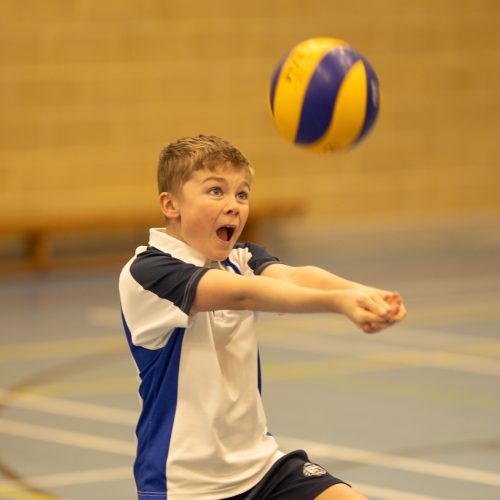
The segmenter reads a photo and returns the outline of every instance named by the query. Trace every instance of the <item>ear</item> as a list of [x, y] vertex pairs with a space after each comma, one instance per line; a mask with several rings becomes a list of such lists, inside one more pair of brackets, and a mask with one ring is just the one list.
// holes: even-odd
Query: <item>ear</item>
[[160, 207], [164, 216], [168, 219], [175, 219], [179, 218], [180, 214], [179, 207], [180, 206], [178, 198], [173, 194], [169, 192], [162, 192], [159, 196]]

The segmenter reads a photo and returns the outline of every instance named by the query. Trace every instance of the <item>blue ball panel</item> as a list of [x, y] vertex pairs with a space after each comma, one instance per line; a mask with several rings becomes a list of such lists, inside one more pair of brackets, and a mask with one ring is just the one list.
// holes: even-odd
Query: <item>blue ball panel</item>
[[274, 116], [274, 101], [277, 84], [283, 67], [286, 60], [289, 54], [286, 54], [279, 63], [276, 67], [272, 76], [270, 88], [270, 92], [269, 96], [271, 112]]
[[[374, 71], [367, 61], [363, 57], [362, 59], [365, 67], [367, 83], [367, 98], [365, 120], [361, 131], [355, 143], [359, 142], [363, 137], [372, 127], [378, 115], [380, 100], [378, 79]], [[375, 89], [376, 95], [374, 95], [374, 87]]]
[[296, 136], [294, 141], [298, 144], [310, 144], [320, 139], [328, 130], [332, 117], [338, 90], [347, 72], [354, 63], [361, 58], [359, 54], [347, 47], [340, 47], [329, 51], [320, 62], [309, 83], [303, 102], [301, 116]]

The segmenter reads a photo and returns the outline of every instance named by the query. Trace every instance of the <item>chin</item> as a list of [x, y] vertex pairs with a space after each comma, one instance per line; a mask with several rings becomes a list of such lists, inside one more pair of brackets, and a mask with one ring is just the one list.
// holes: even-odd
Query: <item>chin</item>
[[221, 252], [216, 255], [216, 257], [214, 254], [213, 260], [219, 261], [223, 261], [227, 259], [229, 256], [230, 252], [225, 252], [223, 253]]
[[227, 249], [214, 251], [208, 256], [209, 259], [219, 261], [223, 261], [228, 258], [232, 249], [232, 247]]

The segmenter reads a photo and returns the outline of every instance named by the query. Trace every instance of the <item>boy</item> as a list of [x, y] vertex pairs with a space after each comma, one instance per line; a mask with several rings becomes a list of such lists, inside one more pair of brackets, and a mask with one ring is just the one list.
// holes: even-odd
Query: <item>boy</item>
[[253, 170], [245, 157], [227, 141], [213, 136], [183, 137], [161, 151], [158, 169], [160, 206], [166, 221], [165, 228], [150, 230], [149, 247], [139, 247], [120, 275], [120, 292], [124, 329], [141, 378], [140, 390], [143, 406], [137, 429], [138, 447], [134, 470], [140, 500], [162, 499], [175, 500], [265, 499], [294, 500], [360, 500], [365, 498], [317, 464], [311, 464], [303, 450], [284, 455], [267, 429], [260, 393], [260, 371], [255, 331], [256, 311], [285, 313], [330, 312], [344, 314], [366, 333], [373, 333], [391, 325], [406, 316], [404, 306], [398, 294], [367, 287], [348, 281], [315, 267], [288, 267], [256, 244], [237, 242], [249, 214], [249, 199]]

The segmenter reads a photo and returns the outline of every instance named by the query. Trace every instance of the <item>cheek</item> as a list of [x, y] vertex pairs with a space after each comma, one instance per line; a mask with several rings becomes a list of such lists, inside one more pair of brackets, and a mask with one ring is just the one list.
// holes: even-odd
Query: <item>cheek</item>
[[215, 217], [212, 210], [208, 206], [196, 203], [193, 203], [190, 208], [185, 215], [184, 223], [188, 225], [191, 231], [200, 232], [209, 231], [212, 227]]
[[240, 216], [243, 221], [246, 222], [247, 218], [248, 220], [249, 212], [249, 206], [247, 205], [245, 205], [243, 209], [240, 210]]

